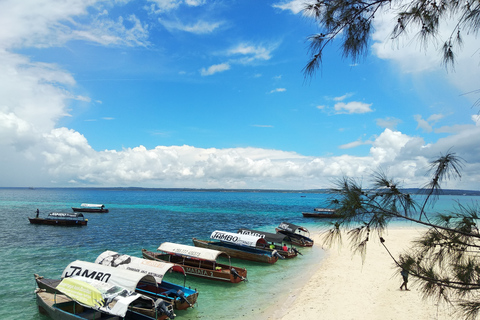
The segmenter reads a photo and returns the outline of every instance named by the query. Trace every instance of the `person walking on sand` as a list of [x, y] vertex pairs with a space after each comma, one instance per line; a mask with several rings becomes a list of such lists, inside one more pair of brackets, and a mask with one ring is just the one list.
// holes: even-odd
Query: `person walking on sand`
[[404, 286], [405, 288], [405, 290], [408, 291], [410, 290], [407, 288], [408, 278], [409, 273], [408, 272], [406, 269], [402, 268], [401, 274], [403, 278], [403, 282], [401, 286], [400, 285], [400, 289], [401, 291]]

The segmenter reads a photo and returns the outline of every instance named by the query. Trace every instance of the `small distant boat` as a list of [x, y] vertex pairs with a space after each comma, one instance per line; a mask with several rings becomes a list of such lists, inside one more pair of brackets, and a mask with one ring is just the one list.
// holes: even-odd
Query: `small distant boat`
[[169, 262], [182, 267], [186, 273], [190, 275], [207, 279], [223, 281], [234, 283], [238, 283], [247, 279], [247, 269], [236, 266], [232, 266], [231, 263], [227, 264], [218, 263], [216, 259], [220, 256], [224, 256], [230, 260], [230, 256], [224, 252], [216, 250], [168, 242], [164, 242], [158, 247], [157, 252], [153, 252], [142, 249], [142, 256], [146, 259]]
[[277, 254], [279, 252], [263, 249], [269, 245], [264, 238], [221, 231], [214, 231], [210, 237], [213, 240], [201, 240], [194, 238], [192, 239], [195, 246], [205, 248], [226, 252], [230, 257], [246, 260], [267, 263], [271, 264], [276, 263], [281, 255]]
[[[195, 306], [198, 296], [198, 291], [185, 287], [186, 273], [183, 267], [170, 263], [162, 261], [153, 261], [118, 253], [113, 251], [106, 251], [98, 256], [95, 262], [102, 265], [140, 272], [140, 273], [154, 276], [157, 282], [155, 286], [145, 283], [137, 285], [136, 291], [148, 296], [157, 296], [172, 303], [175, 309], [182, 310]], [[163, 280], [165, 274], [169, 271], [176, 271], [185, 275], [183, 286]]]
[[263, 238], [267, 241], [267, 242], [271, 244], [264, 249], [275, 250], [283, 257], [288, 259], [296, 257], [300, 253], [297, 249], [293, 247], [288, 248], [283, 242], [289, 242], [287, 236], [282, 234], [276, 233], [272, 233], [260, 231], [241, 228], [237, 233], [246, 235], [250, 235]]
[[75, 212], [81, 212], [100, 213], [107, 213], [110, 211], [102, 204], [94, 204], [82, 203], [80, 207], [72, 207], [72, 210]]
[[60, 226], [86, 226], [89, 220], [85, 218], [82, 213], [72, 213], [52, 212], [45, 218], [41, 218], [37, 217], [33, 218], [28, 218], [31, 224], [53, 225]]
[[310, 238], [310, 234], [308, 230], [304, 227], [293, 224], [287, 222], [283, 222], [275, 229], [277, 233], [280, 233], [287, 236], [288, 241], [293, 244], [304, 247], [313, 247], [314, 241]]
[[[45, 279], [35, 273], [35, 278], [38, 288], [44, 290], [49, 293], [57, 294], [62, 292], [59, 287], [60, 283], [67, 278], [79, 278], [80, 280], [88, 282], [92, 280], [98, 281], [107, 286], [117, 286], [125, 289], [129, 292], [139, 294], [153, 301], [153, 305], [139, 307], [132, 309], [150, 317], [154, 317], [158, 320], [164, 320], [168, 318], [173, 319], [175, 316], [173, 312], [173, 306], [172, 302], [158, 295], [150, 294], [145, 294], [142, 292], [137, 292], [138, 287], [144, 285], [149, 285], [157, 287], [157, 283], [155, 277], [151, 275], [129, 270], [101, 265], [84, 261], [76, 260], [68, 265], [65, 269], [62, 274], [61, 280], [49, 279]], [[56, 319], [64, 319], [62, 318], [53, 318]]]
[[[76, 277], [74, 278], [66, 278], [59, 282], [58, 288], [58, 292], [53, 293], [40, 289], [36, 289], [36, 299], [38, 307], [40, 313], [48, 315], [51, 318], [57, 320], [104, 319], [151, 320], [155, 320], [155, 311], [158, 307], [153, 299], [147, 297], [134, 292], [130, 292], [124, 288], [107, 284], [99, 281], [82, 277]], [[145, 314], [149, 312], [153, 313], [153, 317]]]
[[301, 213], [305, 217], [324, 218], [341, 218], [344, 216], [340, 214], [337, 214], [335, 209], [325, 208], [315, 208], [313, 213], [305, 212]]

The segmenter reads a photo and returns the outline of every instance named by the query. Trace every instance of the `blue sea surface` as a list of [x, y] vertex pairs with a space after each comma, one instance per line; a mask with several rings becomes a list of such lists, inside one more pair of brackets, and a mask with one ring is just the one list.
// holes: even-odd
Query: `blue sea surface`
[[[276, 192], [169, 191], [152, 189], [100, 189], [40, 188], [36, 189], [0, 188], [0, 279], [2, 286], [0, 293], [0, 313], [3, 319], [49, 319], [39, 313], [36, 305], [34, 293], [35, 288], [34, 273], [50, 278], [60, 278], [64, 268], [74, 260], [94, 261], [103, 251], [109, 250], [140, 257], [142, 248], [154, 251], [163, 242], [168, 241], [192, 245], [192, 238], [208, 239], [211, 233], [216, 230], [235, 232], [240, 228], [255, 229], [272, 232], [278, 224], [284, 221], [304, 226], [312, 230], [327, 228], [329, 221], [304, 218], [301, 213], [326, 204], [327, 195], [318, 193]], [[308, 280], [307, 274], [311, 274], [324, 256], [320, 245], [312, 248], [299, 248], [303, 255], [271, 265], [232, 259], [232, 264], [248, 268], [248, 282], [236, 284], [214, 282], [194, 277], [187, 277], [186, 285], [199, 290], [198, 305], [193, 309], [177, 312], [177, 319], [239, 319], [266, 318], [265, 310], [287, 295], [290, 289], [297, 287]], [[102, 203], [109, 209], [110, 213], [84, 213], [89, 223], [84, 227], [65, 227], [29, 224], [27, 217], [33, 217], [38, 207], [41, 217], [51, 212], [72, 212], [72, 208], [82, 203]], [[442, 210], [453, 209], [455, 199], [466, 203], [474, 201], [475, 197], [441, 196], [438, 203]], [[179, 275], [170, 274], [164, 279], [179, 283], [184, 282]]]

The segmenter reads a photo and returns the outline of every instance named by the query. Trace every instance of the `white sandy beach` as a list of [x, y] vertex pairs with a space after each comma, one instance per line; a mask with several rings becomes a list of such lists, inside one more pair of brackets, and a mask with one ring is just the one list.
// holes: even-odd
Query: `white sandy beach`
[[[393, 266], [393, 261], [376, 236], [372, 236], [368, 246], [366, 259], [362, 266], [361, 256], [352, 254], [346, 242], [339, 248], [327, 249], [327, 257], [313, 274], [304, 287], [290, 292], [287, 300], [282, 302], [282, 306], [277, 306], [267, 319], [280, 319], [284, 320], [297, 319], [329, 319], [382, 320], [389, 319], [393, 320], [418, 319], [454, 319], [453, 310], [447, 308], [443, 305], [437, 306], [435, 302], [428, 300], [423, 300], [419, 289], [409, 282], [409, 291], [399, 290], [402, 280], [400, 275], [396, 275]], [[408, 247], [410, 240], [417, 238], [419, 234], [419, 229], [397, 227], [389, 230], [384, 237], [388, 248], [395, 258]], [[316, 233], [313, 237], [317, 246], [321, 246], [320, 234]]]

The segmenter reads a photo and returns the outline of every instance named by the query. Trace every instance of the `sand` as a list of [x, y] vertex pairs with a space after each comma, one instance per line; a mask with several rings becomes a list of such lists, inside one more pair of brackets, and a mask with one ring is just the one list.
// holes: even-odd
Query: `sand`
[[[353, 255], [346, 243], [341, 247], [326, 249], [328, 255], [302, 288], [291, 290], [285, 300], [281, 301], [281, 306], [276, 306], [266, 319], [300, 319], [304, 320], [319, 319], [391, 320], [420, 319], [455, 319], [454, 310], [442, 304], [438, 306], [435, 301], [423, 300], [419, 289], [409, 282], [410, 291], [400, 290], [402, 279], [400, 275], [395, 273], [394, 262], [376, 236], [371, 238], [368, 246], [366, 258], [363, 265], [360, 255]], [[395, 258], [409, 247], [409, 242], [419, 236], [421, 229], [416, 229], [412, 227], [398, 227], [389, 229], [384, 237], [386, 245]], [[312, 236], [317, 246], [321, 246], [320, 231]]]

